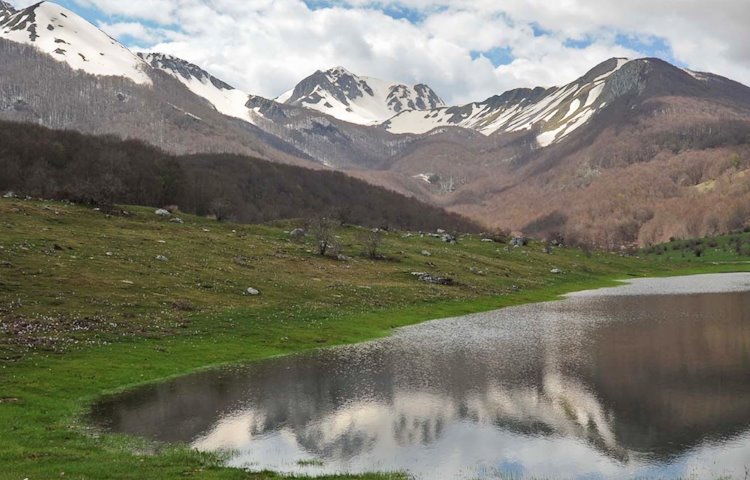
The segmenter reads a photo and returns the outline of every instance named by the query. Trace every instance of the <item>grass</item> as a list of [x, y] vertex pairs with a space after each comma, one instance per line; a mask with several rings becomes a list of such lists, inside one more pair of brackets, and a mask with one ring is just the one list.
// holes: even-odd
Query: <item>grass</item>
[[735, 262], [750, 261], [750, 232], [741, 232], [717, 237], [681, 240], [674, 240], [667, 243], [649, 248], [644, 252], [650, 257], [657, 261], [666, 262], [682, 261], [687, 262], [699, 261], [700, 263], [711, 262]]
[[[392, 232], [385, 235], [382, 261], [363, 258], [354, 239], [359, 229], [345, 226], [338, 233], [348, 259], [343, 261], [315, 256], [312, 240], [294, 244], [287, 239], [294, 222], [257, 226], [224, 224], [184, 214], [182, 225], [155, 216], [152, 209], [127, 206], [130, 216], [112, 216], [84, 207], [59, 203], [0, 199], [0, 479], [140, 479], [145, 478], [278, 479], [272, 472], [251, 473], [222, 467], [220, 456], [195, 452], [183, 445], [166, 445], [95, 431], [81, 420], [91, 402], [101, 395], [219, 365], [249, 361], [388, 335], [395, 328], [426, 320], [552, 299], [565, 292], [611, 285], [619, 278], [729, 271], [750, 270], [750, 265], [713, 262], [702, 258], [668, 258], [654, 253], [640, 258], [562, 248], [545, 255], [541, 243], [513, 249], [472, 236], [462, 237], [458, 245], [445, 244], [438, 238]], [[456, 286], [434, 285], [419, 281], [410, 273], [416, 271], [455, 278]], [[349, 478], [370, 479], [403, 478], [398, 474], [375, 474]], [[245, 295], [248, 286], [260, 290], [260, 296]], [[551, 274], [553, 267], [564, 273]]]

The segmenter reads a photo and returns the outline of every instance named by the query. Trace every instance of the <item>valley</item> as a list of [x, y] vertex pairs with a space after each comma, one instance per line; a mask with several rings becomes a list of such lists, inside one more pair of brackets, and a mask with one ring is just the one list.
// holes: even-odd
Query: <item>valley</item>
[[747, 479], [750, 450], [750, 92], [744, 5], [728, 0], [720, 5], [639, 5], [519, 2], [187, 1], [0, 1], [0, 480], [201, 479], [459, 480], [600, 478]]

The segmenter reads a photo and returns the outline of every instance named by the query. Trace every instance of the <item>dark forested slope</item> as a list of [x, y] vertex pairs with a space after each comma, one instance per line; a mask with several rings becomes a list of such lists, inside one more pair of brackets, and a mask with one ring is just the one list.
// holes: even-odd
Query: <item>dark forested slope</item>
[[174, 156], [135, 140], [123, 141], [111, 136], [91, 136], [73, 132], [51, 130], [36, 125], [0, 122], [0, 191], [11, 191], [36, 197], [61, 199], [100, 204], [122, 203], [160, 206], [174, 203], [187, 212], [211, 215], [249, 223], [326, 214], [335, 216], [344, 222], [371, 226], [418, 230], [441, 228], [475, 232], [478, 227], [469, 220], [382, 188], [375, 187], [337, 172], [313, 170], [231, 154], [208, 154]]

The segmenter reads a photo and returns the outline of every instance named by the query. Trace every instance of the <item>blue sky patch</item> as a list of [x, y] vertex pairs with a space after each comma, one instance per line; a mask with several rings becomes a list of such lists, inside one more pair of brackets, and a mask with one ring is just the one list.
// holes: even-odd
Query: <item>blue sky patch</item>
[[480, 52], [476, 51], [471, 51], [471, 57], [475, 60], [481, 56], [486, 57], [495, 67], [512, 63], [515, 58], [512, 54], [512, 49], [509, 47], [497, 47], [490, 50]]
[[620, 34], [615, 37], [615, 42], [619, 45], [639, 52], [646, 56], [655, 57], [660, 58], [680, 67], [686, 66], [675, 58], [672, 49], [666, 40], [657, 36], [646, 36], [626, 35]]

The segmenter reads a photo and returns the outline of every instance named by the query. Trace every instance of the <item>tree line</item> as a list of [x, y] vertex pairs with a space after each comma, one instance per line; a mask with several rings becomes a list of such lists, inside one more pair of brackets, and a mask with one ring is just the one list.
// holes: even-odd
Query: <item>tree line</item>
[[466, 218], [336, 172], [306, 169], [233, 154], [201, 154], [182, 156], [172, 155], [136, 140], [122, 140], [112, 136], [92, 136], [70, 131], [52, 130], [35, 125], [0, 121], [0, 192], [10, 191], [33, 197], [66, 200], [95, 205], [130, 204], [155, 206], [176, 205], [185, 212], [248, 223], [254, 223], [324, 214], [341, 222], [388, 229], [431, 230], [439, 228], [470, 232], [480, 230], [478, 226]]

